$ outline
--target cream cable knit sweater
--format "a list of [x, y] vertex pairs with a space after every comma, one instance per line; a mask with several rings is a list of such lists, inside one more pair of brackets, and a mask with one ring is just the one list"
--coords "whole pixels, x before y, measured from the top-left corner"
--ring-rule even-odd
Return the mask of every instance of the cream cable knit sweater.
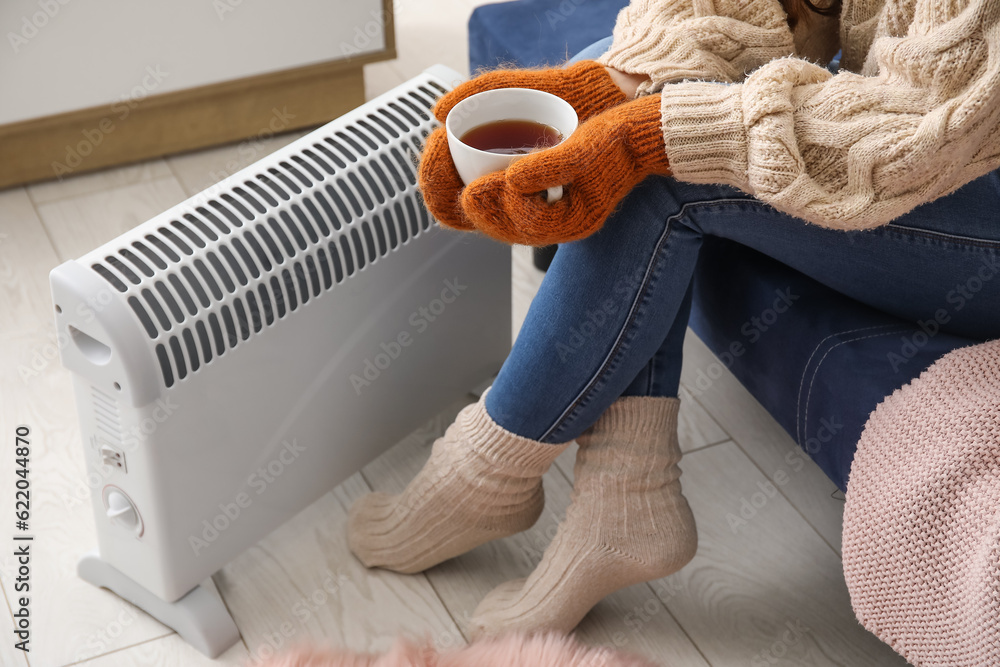
[[836, 22], [815, 18], [793, 37], [779, 0], [635, 0], [618, 15], [612, 47], [599, 61], [622, 71], [651, 77], [639, 93], [662, 92], [662, 130], [674, 177], [687, 182], [728, 184], [749, 193], [787, 213], [829, 228], [856, 229], [880, 226], [924, 203], [931, 201], [1000, 166], [1000, 0], [844, 0], [838, 37], [843, 50], [841, 72], [835, 76], [807, 59], [827, 59], [837, 47]]

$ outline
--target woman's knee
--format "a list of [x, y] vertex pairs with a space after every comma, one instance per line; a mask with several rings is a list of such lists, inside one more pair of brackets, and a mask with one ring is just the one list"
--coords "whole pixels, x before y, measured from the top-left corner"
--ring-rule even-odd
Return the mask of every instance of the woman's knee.
[[665, 225], [670, 216], [683, 207], [683, 202], [677, 195], [676, 181], [667, 177], [651, 176], [644, 180], [626, 196], [615, 210], [607, 219], [599, 231], [581, 240], [560, 245], [556, 257], [565, 260], [572, 254], [574, 262], [584, 261], [588, 262], [595, 261], [590, 257], [601, 257], [604, 262], [617, 255], [634, 256], [636, 248], [649, 247], [662, 235]]

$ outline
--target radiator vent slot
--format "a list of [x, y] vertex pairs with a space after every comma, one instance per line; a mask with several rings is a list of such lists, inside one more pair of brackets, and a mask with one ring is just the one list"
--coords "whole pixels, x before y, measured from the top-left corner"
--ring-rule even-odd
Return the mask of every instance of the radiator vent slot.
[[416, 189], [416, 158], [435, 122], [429, 110], [445, 88], [426, 78], [365, 105], [343, 121], [336, 121], [312, 134], [293, 151], [281, 151], [272, 159], [266, 158], [221, 185], [210, 188], [143, 227], [125, 248], [106, 247], [89, 262], [93, 270], [123, 297], [152, 343], [165, 386], [170, 387], [281, 322], [285, 318], [414, 239], [434, 224]]

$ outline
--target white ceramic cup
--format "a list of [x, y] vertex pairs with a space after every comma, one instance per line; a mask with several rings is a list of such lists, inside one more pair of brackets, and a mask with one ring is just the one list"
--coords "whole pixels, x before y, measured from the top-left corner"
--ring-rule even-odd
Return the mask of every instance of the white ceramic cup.
[[[477, 149], [462, 142], [460, 137], [470, 130], [481, 125], [502, 120], [525, 120], [546, 124], [556, 129], [565, 140], [574, 132], [578, 124], [577, 114], [568, 102], [550, 93], [527, 88], [503, 88], [474, 94], [455, 105], [447, 116], [445, 124], [450, 152], [461, 180], [467, 184], [484, 175], [505, 169], [508, 165], [524, 156], [494, 153]], [[547, 201], [552, 202], [559, 200], [564, 193], [561, 184], [547, 189]]]

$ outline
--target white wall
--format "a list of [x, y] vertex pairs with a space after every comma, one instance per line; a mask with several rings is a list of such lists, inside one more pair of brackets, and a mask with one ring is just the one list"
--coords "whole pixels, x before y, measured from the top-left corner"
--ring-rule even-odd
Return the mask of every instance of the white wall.
[[384, 48], [384, 22], [381, 0], [0, 0], [0, 125], [100, 105], [111, 104], [163, 93], [331, 60]]

